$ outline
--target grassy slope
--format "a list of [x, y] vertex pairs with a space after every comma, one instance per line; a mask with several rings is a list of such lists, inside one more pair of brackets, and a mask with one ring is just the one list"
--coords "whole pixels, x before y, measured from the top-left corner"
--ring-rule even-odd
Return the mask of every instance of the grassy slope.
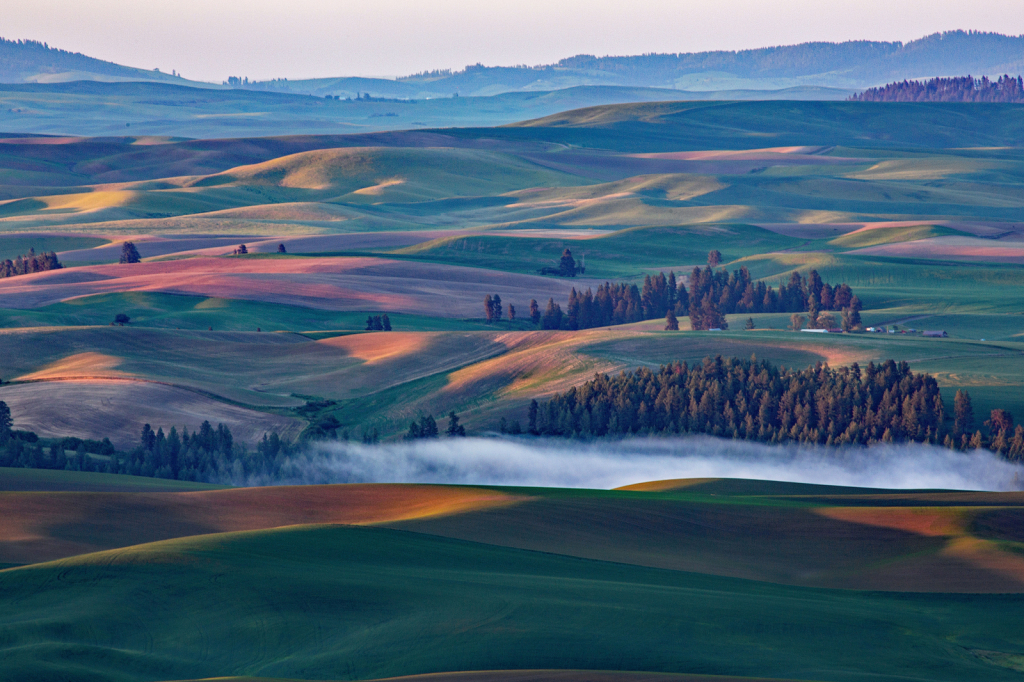
[[7, 492], [12, 491], [70, 491], [93, 492], [167, 492], [190, 491], [219, 489], [224, 487], [210, 484], [89, 472], [57, 471], [0, 467], [0, 490]]
[[863, 679], [896, 680], [911, 675], [937, 680], [1016, 679], [1017, 673], [994, 665], [972, 651], [1014, 652], [1022, 646], [1016, 627], [1020, 596], [892, 595], [803, 589], [570, 558], [382, 529], [337, 527], [292, 529], [177, 540], [0, 572], [1, 628], [4, 651], [3, 679], [60, 674], [65, 679], [163, 679], [237, 674], [317, 678], [369, 678], [440, 671], [554, 667], [693, 672], [829, 680]]
[[[1020, 548], [1020, 533], [1006, 531], [1018, 524], [1022, 513], [1020, 494], [911, 494], [828, 489], [824, 487], [725, 480], [712, 482], [682, 481], [680, 489], [653, 493], [534, 490], [535, 499], [515, 506], [448, 517], [396, 523], [390, 527], [491, 544], [631, 564], [805, 586], [872, 590], [928, 592], [1021, 592], [1024, 588], [1024, 562], [1014, 555]], [[834, 544], [820, 546], [818, 538], [833, 538]]]
[[935, 148], [1015, 146], [1024, 123], [1024, 112], [1012, 105], [881, 103], [817, 102], [683, 102], [616, 105], [581, 109], [505, 127], [502, 132], [506, 139], [530, 139], [530, 129], [543, 129], [546, 136], [555, 141], [621, 148], [628, 143], [631, 151], [656, 151], [678, 149], [745, 149], [792, 145], [905, 146]]
[[[109, 324], [119, 312], [128, 314], [135, 326], [160, 328], [205, 329], [212, 328], [222, 331], [254, 331], [258, 328], [269, 331], [322, 332], [355, 332], [364, 330], [368, 312], [378, 314], [382, 311], [352, 312], [328, 311], [289, 305], [228, 299], [147, 292], [133, 292], [95, 295], [28, 310], [0, 309], [0, 327], [92, 326]], [[389, 317], [395, 330], [440, 331], [483, 330], [487, 328], [483, 321], [453, 319], [391, 313]]]

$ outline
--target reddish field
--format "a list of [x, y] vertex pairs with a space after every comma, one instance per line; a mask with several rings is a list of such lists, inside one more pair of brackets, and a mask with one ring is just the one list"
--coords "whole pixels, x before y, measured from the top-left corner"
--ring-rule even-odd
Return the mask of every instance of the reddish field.
[[927, 221], [918, 220], [912, 221], [846, 222], [802, 223], [756, 223], [757, 226], [789, 237], [807, 239], [827, 239], [863, 230], [909, 227], [924, 225], [933, 225], [947, 227], [980, 237], [994, 237], [1005, 234], [1009, 231], [1021, 231], [1024, 226], [1014, 224], [972, 221]]
[[405, 485], [323, 485], [315, 486], [249, 488], [183, 493], [92, 493], [52, 492], [0, 493], [0, 563], [32, 563], [171, 538], [221, 532], [267, 529], [291, 525], [335, 523], [364, 525], [464, 513], [468, 511], [515, 504], [529, 498], [496, 491], [467, 487]]
[[879, 245], [856, 250], [849, 253], [856, 255], [867, 255], [906, 258], [949, 260], [965, 260], [986, 262], [1024, 264], [1024, 243], [1015, 240], [1010, 241], [986, 239], [974, 237], [944, 236], [899, 243]]
[[588, 281], [567, 282], [538, 276], [514, 274], [471, 268], [373, 258], [303, 258], [263, 259], [198, 257], [189, 259], [124, 265], [98, 265], [51, 271], [0, 280], [0, 295], [8, 308], [33, 308], [91, 294], [137, 291], [160, 292], [262, 301], [341, 311], [381, 310], [448, 317], [481, 317], [483, 293], [500, 292], [505, 300], [525, 307], [530, 298], [565, 300], [571, 288], [596, 283]]

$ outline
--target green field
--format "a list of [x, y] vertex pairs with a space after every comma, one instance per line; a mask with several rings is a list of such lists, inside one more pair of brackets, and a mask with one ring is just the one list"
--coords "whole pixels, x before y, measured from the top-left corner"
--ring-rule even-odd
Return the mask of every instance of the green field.
[[[367, 312], [378, 314], [382, 311], [350, 312], [327, 311], [297, 306], [218, 298], [143, 292], [92, 295], [38, 308], [24, 310], [0, 309], [0, 327], [12, 328], [31, 327], [72, 327], [109, 325], [119, 313], [130, 315], [132, 325], [149, 328], [204, 330], [212, 327], [217, 331], [255, 331], [311, 333], [315, 338], [365, 330]], [[400, 331], [482, 331], [489, 328], [483, 320], [465, 320], [389, 313], [393, 327]]]
[[[874, 543], [873, 553], [898, 546], [911, 557], [935, 553], [944, 540], [849, 525], [827, 559], [816, 546], [786, 536], [801, 527], [800, 516], [824, 505], [889, 505], [899, 519], [903, 505], [937, 504], [939, 495], [725, 481], [661, 493], [507, 490], [532, 496], [526, 505], [400, 524], [403, 530], [376, 527], [314, 526], [181, 538], [0, 571], [0, 620], [5, 664], [1, 678], [161, 680], [234, 675], [297, 679], [364, 679], [459, 670], [558, 669], [622, 670], [826, 680], [1016, 679], [1022, 642], [1015, 626], [1022, 605], [1020, 594], [903, 593], [798, 587], [653, 566], [673, 552], [701, 552], [703, 530], [684, 520], [696, 514], [727, 543], [715, 551], [771, 552], [771, 536], [752, 543], [730, 535], [755, 532], [746, 516], [758, 512], [780, 545], [771, 564], [794, 571], [802, 561], [858, 561], [857, 572], [876, 570], [880, 557], [856, 556], [857, 542]], [[981, 504], [980, 513], [997, 500], [965, 494], [944, 504]], [[631, 516], [645, 509], [644, 541], [638, 544]], [[727, 572], [738, 557], [720, 557]], [[673, 545], [649, 544], [673, 536]]]
[[0, 467], [0, 491], [55, 491], [118, 492], [171, 492], [219, 489], [223, 486], [192, 482], [116, 475], [90, 472], [77, 472], [12, 468]]

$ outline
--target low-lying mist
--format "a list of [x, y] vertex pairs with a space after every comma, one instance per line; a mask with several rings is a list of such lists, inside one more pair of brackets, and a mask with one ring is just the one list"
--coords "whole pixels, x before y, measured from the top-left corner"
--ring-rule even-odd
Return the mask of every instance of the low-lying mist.
[[606, 489], [647, 481], [678, 478], [742, 478], [846, 486], [900, 489], [948, 489], [998, 491], [1024, 490], [1024, 468], [984, 450], [962, 453], [939, 447], [914, 444], [840, 448], [793, 446], [772, 446], [698, 436], [669, 439], [631, 439], [607, 443], [533, 439], [466, 438], [377, 445], [320, 443], [282, 465], [280, 478], [233, 481], [237, 484], [258, 485], [388, 482], [594, 488]]

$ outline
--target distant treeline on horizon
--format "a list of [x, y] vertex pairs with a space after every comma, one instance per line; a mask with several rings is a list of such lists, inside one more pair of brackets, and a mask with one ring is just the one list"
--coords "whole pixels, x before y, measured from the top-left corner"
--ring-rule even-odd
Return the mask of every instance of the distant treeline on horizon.
[[871, 102], [979, 102], [1024, 103], [1024, 78], [1005, 75], [994, 81], [986, 77], [978, 79], [971, 76], [948, 78], [935, 78], [925, 81], [902, 81], [870, 89], [850, 97], [850, 101]]

